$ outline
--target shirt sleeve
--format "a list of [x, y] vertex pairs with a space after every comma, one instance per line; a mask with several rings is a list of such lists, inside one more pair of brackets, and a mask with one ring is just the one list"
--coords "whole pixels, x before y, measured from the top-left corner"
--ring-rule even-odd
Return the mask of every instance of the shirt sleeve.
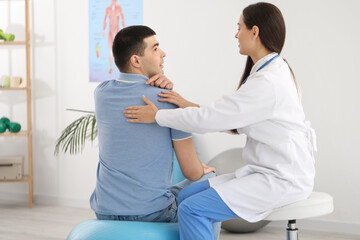
[[221, 98], [207, 106], [198, 108], [194, 107], [190, 107], [183, 109], [159, 110], [156, 116], [156, 120], [159, 125], [177, 129], [186, 132], [201, 133], [223, 131], [242, 128], [270, 118], [273, 114], [276, 103], [275, 89], [272, 83], [261, 74], [257, 74], [257, 75], [248, 80], [247, 83], [234, 93], [230, 95]]
[[187, 132], [180, 131], [175, 129], [171, 129], [171, 138], [173, 141], [177, 141], [184, 140], [188, 138], [192, 137], [192, 134]]
[[[170, 132], [171, 138], [173, 141], [178, 141], [186, 139], [192, 137], [192, 134], [187, 132], [182, 131], [170, 128]], [[177, 106], [173, 104], [165, 102], [158, 102], [157, 99], [153, 99], [156, 101], [154, 101], [159, 109], [169, 110], [178, 108], [177, 107]], [[158, 89], [159, 93], [165, 89], [163, 89], [159, 90]]]

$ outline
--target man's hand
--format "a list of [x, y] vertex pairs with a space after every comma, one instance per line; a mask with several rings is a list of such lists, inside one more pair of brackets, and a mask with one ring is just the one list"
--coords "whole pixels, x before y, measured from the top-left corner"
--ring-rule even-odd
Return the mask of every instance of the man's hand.
[[213, 167], [208, 166], [203, 163], [202, 163], [204, 176], [205, 175], [209, 173], [212, 172], [216, 173], [216, 169]]
[[158, 100], [158, 101], [163, 102], [168, 102], [176, 105], [180, 107], [180, 108], [193, 107], [200, 107], [199, 105], [186, 100], [181, 95], [174, 91], [162, 91], [162, 93], [157, 95], [164, 98]]
[[165, 75], [159, 73], [153, 76], [146, 81], [146, 84], [150, 84], [151, 86], [155, 86], [164, 89], [172, 90], [174, 85]]
[[144, 101], [147, 105], [145, 106], [135, 106], [127, 107], [125, 111], [124, 112], [125, 117], [130, 118], [132, 118], [127, 120], [127, 122], [136, 123], [151, 123], [156, 122], [155, 117], [158, 110], [154, 103], [153, 103], [149, 100], [143, 95], [142, 97]]

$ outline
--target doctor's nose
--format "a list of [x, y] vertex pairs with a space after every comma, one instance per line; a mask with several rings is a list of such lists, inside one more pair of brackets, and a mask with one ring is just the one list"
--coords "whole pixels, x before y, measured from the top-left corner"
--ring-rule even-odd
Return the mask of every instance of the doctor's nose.
[[166, 53], [162, 50], [163, 54], [162, 53], [162, 58], [166, 57]]

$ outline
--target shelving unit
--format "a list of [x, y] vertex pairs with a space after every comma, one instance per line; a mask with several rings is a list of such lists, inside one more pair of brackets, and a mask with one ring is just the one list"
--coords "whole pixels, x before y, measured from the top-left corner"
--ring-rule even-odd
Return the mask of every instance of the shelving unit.
[[17, 45], [21, 45], [25, 46], [26, 50], [26, 88], [0, 88], [0, 91], [22, 91], [26, 92], [27, 118], [27, 131], [21, 131], [18, 133], [12, 133], [8, 132], [0, 134], [0, 137], [27, 137], [27, 152], [28, 170], [28, 174], [21, 179], [9, 180], [0, 180], [0, 183], [21, 182], [28, 182], [28, 192], [29, 206], [31, 209], [33, 202], [33, 183], [32, 152], [32, 132], [31, 97], [31, 76], [30, 53], [30, 7], [29, 0], [25, 0], [25, 34], [26, 38], [25, 41], [0, 42], [0, 47], [4, 47]]

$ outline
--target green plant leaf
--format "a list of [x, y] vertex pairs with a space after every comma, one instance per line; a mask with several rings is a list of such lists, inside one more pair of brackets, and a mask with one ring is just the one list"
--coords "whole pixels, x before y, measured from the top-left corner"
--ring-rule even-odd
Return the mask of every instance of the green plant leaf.
[[62, 132], [58, 140], [57, 138], [54, 155], [59, 155], [60, 148], [66, 154], [69, 150], [70, 155], [75, 155], [83, 151], [87, 138], [92, 142], [96, 139], [97, 135], [97, 129], [96, 118], [94, 113], [90, 112], [90, 114], [81, 117], [68, 125]]

